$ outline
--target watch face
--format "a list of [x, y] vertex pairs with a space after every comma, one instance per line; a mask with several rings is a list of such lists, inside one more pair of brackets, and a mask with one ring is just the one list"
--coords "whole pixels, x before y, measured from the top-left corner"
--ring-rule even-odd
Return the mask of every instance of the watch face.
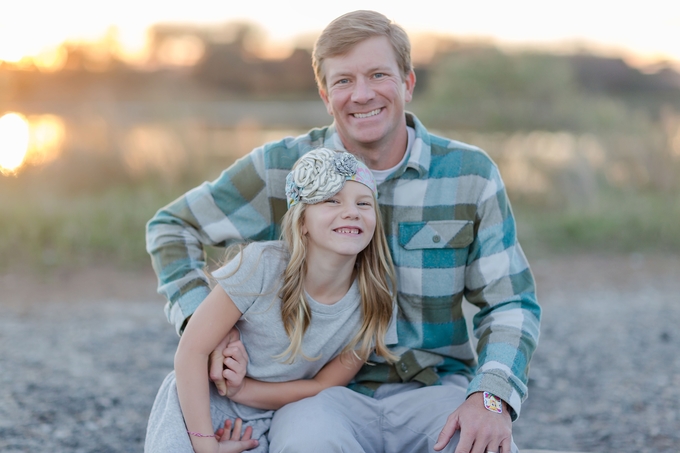
[[484, 405], [486, 409], [492, 412], [498, 413], [502, 413], [502, 403], [500, 398], [488, 392], [483, 392]]

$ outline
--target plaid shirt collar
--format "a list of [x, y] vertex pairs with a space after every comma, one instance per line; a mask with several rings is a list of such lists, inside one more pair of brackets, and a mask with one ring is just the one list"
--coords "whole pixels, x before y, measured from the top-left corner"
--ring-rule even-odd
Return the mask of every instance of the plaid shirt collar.
[[[431, 160], [431, 149], [428, 132], [413, 113], [406, 111], [406, 123], [408, 127], [412, 127], [415, 131], [415, 137], [413, 143], [409, 143], [407, 151], [409, 156], [404, 165], [387, 178], [387, 180], [400, 177], [409, 169], [413, 169], [418, 172], [419, 178], [427, 178]], [[328, 147], [332, 149], [347, 151], [339, 136], [334, 123], [326, 129], [324, 141], [324, 146]]]

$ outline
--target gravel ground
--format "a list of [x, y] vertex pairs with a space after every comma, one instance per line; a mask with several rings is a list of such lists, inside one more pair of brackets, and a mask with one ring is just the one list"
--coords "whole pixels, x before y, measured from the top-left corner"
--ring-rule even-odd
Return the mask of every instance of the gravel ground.
[[[515, 440], [521, 449], [546, 449], [591, 452], [676, 452], [680, 443], [680, 358], [680, 331], [680, 258], [671, 256], [647, 256], [636, 254], [623, 256], [583, 255], [532, 261], [544, 314], [540, 345], [532, 363], [529, 398], [514, 426]], [[77, 273], [63, 273], [40, 279], [18, 274], [0, 275], [0, 451], [7, 453], [47, 451], [52, 452], [130, 452], [142, 450], [146, 420], [157, 388], [171, 367], [177, 337], [162, 313], [163, 302], [155, 293], [155, 278], [150, 272], [128, 273], [106, 269], [92, 269]]]

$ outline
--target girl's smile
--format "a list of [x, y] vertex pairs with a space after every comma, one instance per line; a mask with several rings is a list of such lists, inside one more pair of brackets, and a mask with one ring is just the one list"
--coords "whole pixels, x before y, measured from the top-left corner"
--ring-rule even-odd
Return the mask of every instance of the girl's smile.
[[306, 207], [303, 234], [307, 236], [308, 242], [308, 252], [311, 257], [321, 253], [326, 261], [333, 256], [340, 256], [347, 257], [353, 260], [370, 242], [374, 234], [376, 222], [375, 201], [372, 191], [366, 185], [353, 181], [347, 181], [341, 191], [327, 200]]

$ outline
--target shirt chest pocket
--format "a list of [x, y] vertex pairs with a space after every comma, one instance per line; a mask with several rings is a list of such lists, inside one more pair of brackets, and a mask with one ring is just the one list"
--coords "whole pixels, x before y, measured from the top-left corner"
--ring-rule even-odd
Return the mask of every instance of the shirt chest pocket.
[[399, 223], [399, 243], [405, 250], [430, 249], [441, 249], [464, 248], [471, 244], [473, 240], [473, 222], [466, 220], [433, 220], [435, 221], [411, 222], [403, 222]]

